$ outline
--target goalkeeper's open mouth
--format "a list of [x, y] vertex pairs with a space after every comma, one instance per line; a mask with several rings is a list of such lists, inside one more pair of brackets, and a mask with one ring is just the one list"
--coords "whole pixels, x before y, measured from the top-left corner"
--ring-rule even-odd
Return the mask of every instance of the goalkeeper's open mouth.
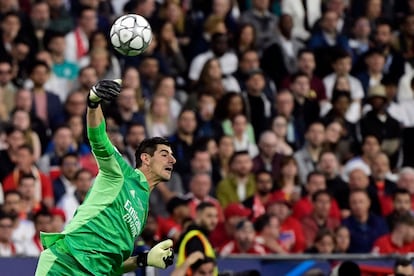
[[171, 173], [173, 169], [173, 167], [166, 167], [165, 170], [169, 171]]

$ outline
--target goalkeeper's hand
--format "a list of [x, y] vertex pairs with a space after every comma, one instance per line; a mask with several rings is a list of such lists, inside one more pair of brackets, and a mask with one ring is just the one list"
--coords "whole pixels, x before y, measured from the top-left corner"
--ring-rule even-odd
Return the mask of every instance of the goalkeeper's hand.
[[121, 90], [121, 81], [120, 79], [114, 80], [110, 80], [106, 79], [100, 81], [93, 86], [90, 90], [87, 101], [89, 107], [92, 108], [96, 108], [102, 100], [111, 101], [117, 97], [120, 94]]
[[168, 239], [157, 244], [146, 253], [140, 253], [137, 257], [137, 265], [140, 267], [151, 266], [164, 269], [169, 266], [173, 264], [174, 254], [172, 247], [174, 242], [170, 239]]

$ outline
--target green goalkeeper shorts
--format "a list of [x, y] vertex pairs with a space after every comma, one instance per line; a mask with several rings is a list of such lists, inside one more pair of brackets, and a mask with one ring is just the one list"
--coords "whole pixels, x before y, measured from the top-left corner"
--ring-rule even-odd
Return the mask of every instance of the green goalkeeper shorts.
[[40, 256], [36, 271], [35, 276], [43, 276], [47, 275], [54, 276], [59, 276], [63, 275], [67, 276], [84, 275], [94, 275], [81, 266], [79, 263], [70, 253], [63, 239], [58, 241], [48, 249], [44, 250]]

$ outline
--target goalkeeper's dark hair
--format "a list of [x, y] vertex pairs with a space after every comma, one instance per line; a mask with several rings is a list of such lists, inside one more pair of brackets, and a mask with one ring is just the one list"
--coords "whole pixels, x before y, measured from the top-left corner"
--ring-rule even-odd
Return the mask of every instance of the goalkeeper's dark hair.
[[169, 147], [171, 147], [171, 143], [165, 138], [161, 137], [154, 137], [152, 138], [146, 139], [142, 141], [135, 153], [136, 163], [136, 167], [139, 168], [142, 166], [141, 153], [146, 153], [153, 157], [155, 151], [157, 150], [157, 146], [160, 145], [165, 145]]

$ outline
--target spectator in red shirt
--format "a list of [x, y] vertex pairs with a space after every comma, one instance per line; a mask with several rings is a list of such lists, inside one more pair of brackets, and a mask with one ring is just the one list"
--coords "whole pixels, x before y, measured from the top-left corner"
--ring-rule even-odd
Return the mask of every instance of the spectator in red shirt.
[[35, 198], [38, 202], [42, 201], [46, 206], [51, 207], [54, 205], [53, 191], [51, 182], [49, 178], [37, 168], [34, 164], [33, 150], [27, 145], [23, 145], [18, 148], [16, 159], [16, 168], [4, 179], [3, 184], [3, 188], [4, 192], [17, 189], [20, 179], [23, 174], [32, 174], [35, 178]]
[[404, 189], [398, 189], [394, 192], [393, 199], [393, 212], [386, 217], [389, 229], [392, 230], [396, 221], [400, 216], [408, 214], [413, 216], [411, 205], [411, 196], [408, 190]]
[[210, 241], [215, 249], [221, 248], [225, 244], [233, 239], [236, 227], [237, 224], [244, 219], [248, 218], [251, 214], [251, 210], [245, 208], [242, 204], [238, 203], [232, 203], [225, 208], [224, 213], [225, 220], [221, 224], [220, 222], [210, 235]]
[[289, 252], [279, 243], [280, 229], [280, 225], [279, 221], [276, 216], [264, 214], [256, 219], [254, 224], [257, 235], [255, 240], [265, 248], [267, 253], [276, 253], [283, 254]]
[[[293, 216], [298, 219], [301, 219], [311, 214], [313, 209], [312, 197], [317, 191], [326, 189], [326, 180], [324, 175], [320, 172], [315, 171], [308, 174], [306, 183], [305, 187], [307, 194], [303, 197], [294, 205], [293, 210]], [[331, 200], [329, 216], [333, 218], [340, 219], [340, 211], [338, 206], [335, 200]]]
[[303, 252], [306, 246], [305, 240], [301, 224], [298, 220], [290, 215], [291, 211], [291, 206], [289, 202], [283, 197], [279, 195], [275, 194], [269, 202], [266, 209], [266, 213], [270, 215], [274, 215], [278, 218], [280, 223], [281, 223], [279, 240], [282, 246], [286, 248], [291, 253], [296, 253]]
[[241, 203], [253, 212], [252, 219], [254, 220], [265, 213], [265, 207], [270, 198], [272, 194], [273, 184], [272, 174], [270, 172], [262, 170], [263, 171], [258, 171], [255, 175], [256, 191], [254, 195], [248, 198]]
[[311, 247], [313, 245], [318, 232], [322, 229], [328, 229], [334, 231], [340, 224], [340, 219], [329, 216], [331, 205], [332, 199], [329, 193], [325, 190], [320, 190], [315, 192], [312, 196], [313, 209], [312, 213], [306, 216], [301, 219], [302, 228], [305, 229], [304, 234], [306, 242], [307, 247]]
[[170, 213], [170, 216], [166, 218], [158, 217], [158, 221], [159, 233], [161, 238], [169, 238], [175, 240], [173, 241], [178, 241], [182, 231], [182, 227], [185, 221], [190, 218], [190, 214], [189, 203], [191, 199], [174, 196], [168, 201], [166, 205], [167, 209]]
[[266, 251], [264, 247], [258, 243], [255, 239], [256, 234], [253, 225], [251, 221], [245, 219], [239, 222], [236, 226], [236, 231], [234, 237], [234, 239], [223, 246], [219, 253], [222, 256], [226, 256], [232, 254], [246, 254], [265, 255]]
[[382, 236], [375, 241], [373, 247], [372, 251], [375, 253], [383, 254], [402, 253], [400, 254], [414, 252], [414, 218], [410, 214], [406, 214], [400, 216], [395, 223], [394, 228], [391, 233]]
[[190, 215], [193, 220], [196, 216], [196, 208], [200, 202], [209, 202], [216, 206], [218, 213], [219, 222], [222, 222], [224, 220], [223, 211], [221, 206], [217, 199], [213, 198], [210, 194], [212, 186], [211, 176], [206, 172], [198, 172], [193, 175], [190, 181], [189, 189], [190, 189], [189, 193], [184, 196], [190, 199], [189, 205], [190, 211]]

